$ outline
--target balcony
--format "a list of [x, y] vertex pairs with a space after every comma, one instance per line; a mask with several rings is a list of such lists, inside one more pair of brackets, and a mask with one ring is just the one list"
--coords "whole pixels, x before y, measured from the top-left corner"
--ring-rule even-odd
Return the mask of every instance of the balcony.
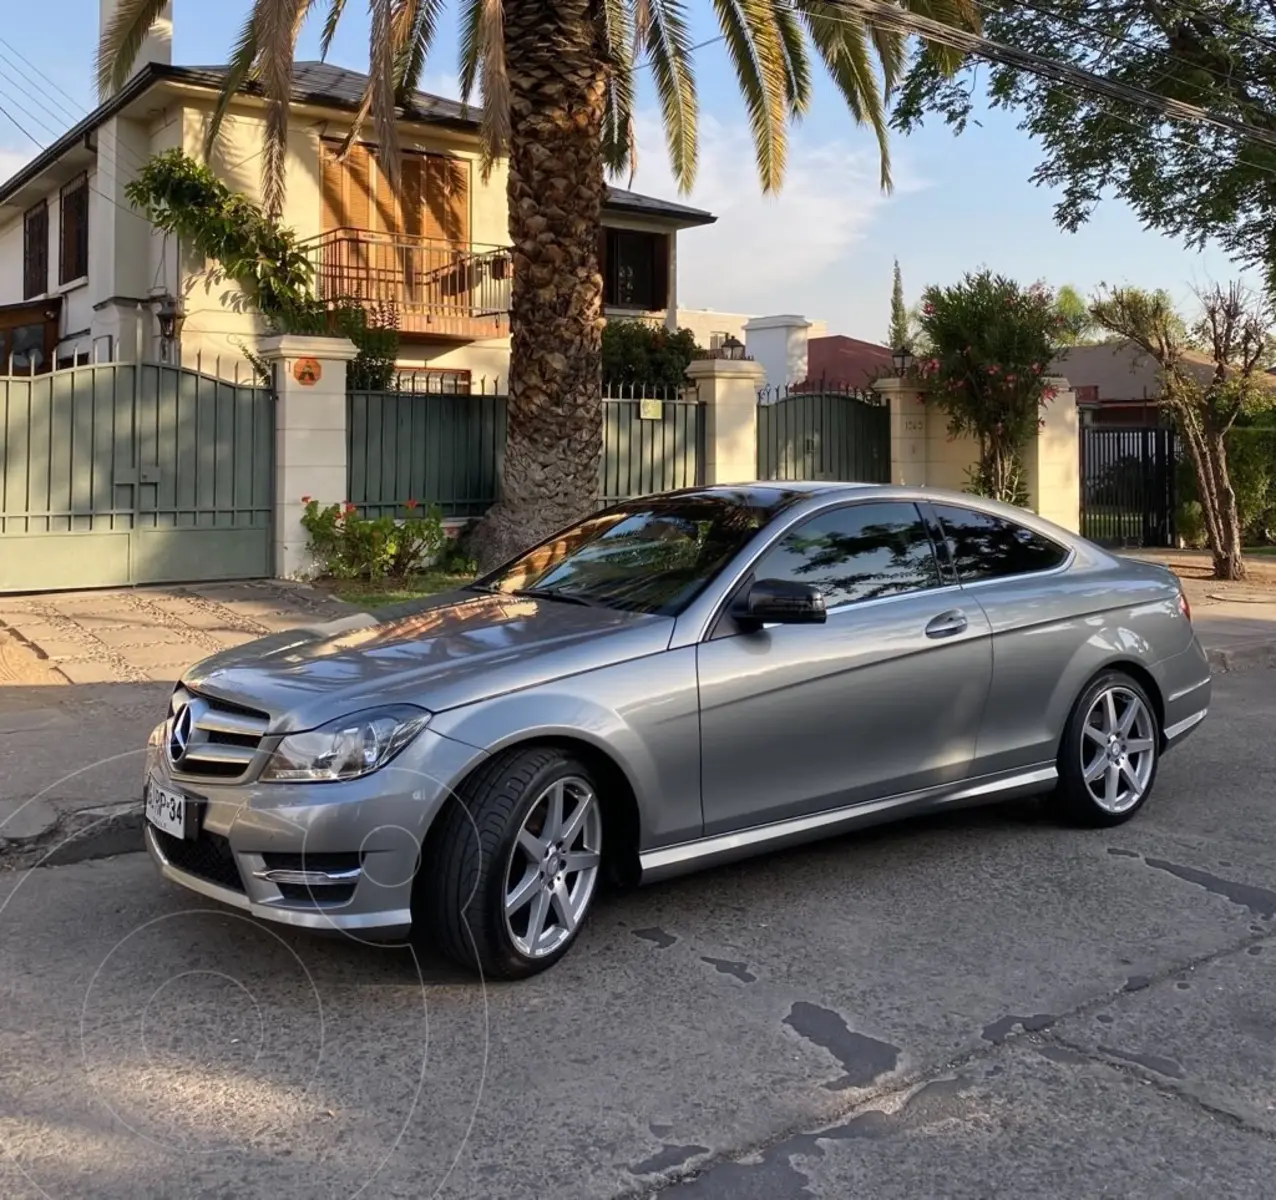
[[508, 331], [512, 261], [509, 248], [342, 227], [333, 229], [303, 244], [312, 263], [317, 295], [325, 301], [389, 309], [397, 315], [400, 333], [465, 341], [504, 336]]

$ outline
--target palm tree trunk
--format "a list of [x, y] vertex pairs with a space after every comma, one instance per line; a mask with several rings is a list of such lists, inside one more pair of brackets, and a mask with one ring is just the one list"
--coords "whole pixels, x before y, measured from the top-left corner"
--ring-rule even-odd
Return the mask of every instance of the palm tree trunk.
[[513, 258], [508, 428], [501, 496], [475, 532], [474, 546], [481, 568], [493, 567], [588, 512], [596, 503], [602, 439], [601, 384], [602, 283], [597, 251], [605, 186], [601, 151], [605, 74], [588, 0], [504, 0], [505, 43], [511, 105], [508, 205]]

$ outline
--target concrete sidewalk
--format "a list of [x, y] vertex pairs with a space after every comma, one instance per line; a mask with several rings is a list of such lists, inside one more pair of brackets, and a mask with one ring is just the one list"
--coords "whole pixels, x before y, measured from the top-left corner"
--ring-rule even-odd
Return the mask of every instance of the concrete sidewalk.
[[[283, 583], [249, 583], [0, 597], [0, 867], [95, 857], [138, 848], [141, 825], [138, 797], [147, 734], [164, 713], [171, 686], [186, 666], [216, 651], [276, 631], [338, 618], [355, 610], [316, 589]], [[1276, 664], [1276, 585], [1245, 587], [1185, 578], [1195, 624], [1217, 673]]]

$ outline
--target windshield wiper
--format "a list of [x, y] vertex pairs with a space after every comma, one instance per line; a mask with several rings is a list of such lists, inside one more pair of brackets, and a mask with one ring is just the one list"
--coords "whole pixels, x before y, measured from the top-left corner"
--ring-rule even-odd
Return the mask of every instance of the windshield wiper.
[[552, 601], [559, 601], [597, 608], [606, 608], [611, 607], [604, 602], [577, 592], [572, 592], [551, 588], [538, 588], [534, 587], [514, 590], [504, 594], [522, 598], [542, 599]]

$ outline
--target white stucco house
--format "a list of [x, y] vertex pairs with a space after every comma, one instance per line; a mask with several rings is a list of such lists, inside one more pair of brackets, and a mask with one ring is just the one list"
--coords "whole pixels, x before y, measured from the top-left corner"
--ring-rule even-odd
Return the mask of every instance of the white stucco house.
[[[219, 66], [181, 66], [171, 63], [172, 20], [158, 22], [144, 43], [136, 72], [122, 89], [0, 186], [0, 359], [23, 371], [104, 359], [156, 358], [158, 296], [180, 297], [185, 313], [181, 342], [183, 360], [195, 352], [240, 358], [262, 331], [261, 319], [244, 309], [236, 288], [209, 271], [210, 264], [156, 231], [130, 207], [124, 188], [151, 156], [177, 147], [202, 160], [205, 134], [226, 70]], [[503, 380], [509, 361], [508, 314], [510, 276], [505, 165], [498, 162], [486, 182], [479, 169], [479, 113], [450, 100], [418, 92], [399, 121], [408, 185], [397, 198], [385, 184], [374, 143], [360, 141], [343, 161], [333, 152], [347, 132], [363, 91], [365, 76], [330, 64], [303, 61], [296, 68], [283, 219], [307, 245], [319, 295], [393, 307], [401, 336], [400, 365], [433, 389], [469, 391], [471, 379]], [[606, 315], [677, 325], [678, 234], [715, 220], [708, 212], [614, 188], [606, 201], [602, 251]], [[251, 88], [233, 101], [210, 165], [232, 189], [259, 199], [265, 105]], [[101, 0], [101, 20], [108, 21], [118, 0]]]

